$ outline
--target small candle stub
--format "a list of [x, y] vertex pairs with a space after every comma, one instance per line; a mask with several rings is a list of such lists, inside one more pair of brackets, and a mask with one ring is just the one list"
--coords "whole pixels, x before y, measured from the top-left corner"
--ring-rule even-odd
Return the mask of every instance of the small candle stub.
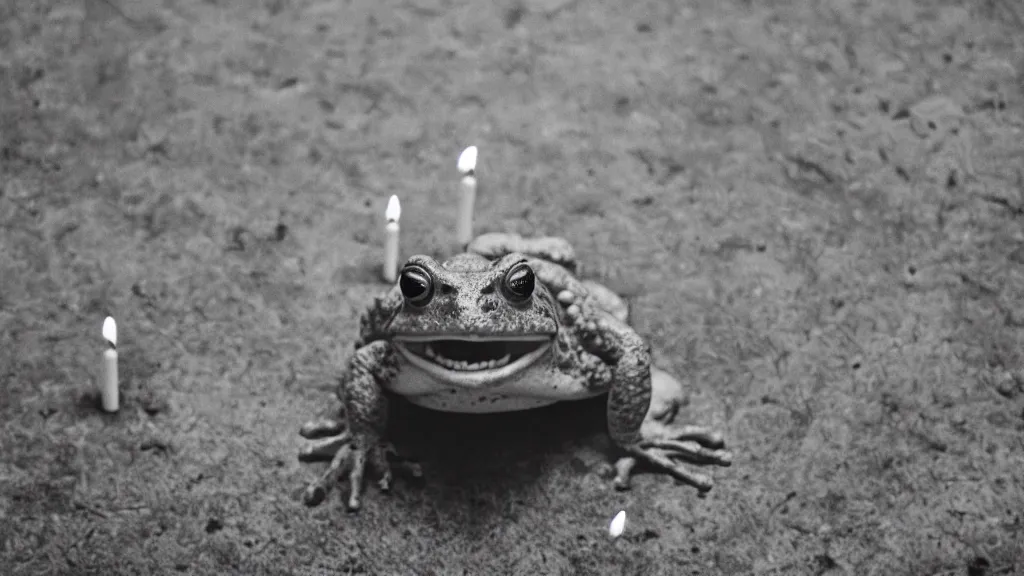
[[101, 401], [103, 410], [107, 412], [117, 412], [119, 408], [118, 356], [116, 347], [117, 339], [117, 330], [116, 323], [113, 318], [108, 316], [105, 320], [102, 329], [102, 335], [109, 345], [103, 354], [103, 362], [100, 386]]
[[462, 176], [460, 184], [460, 198], [456, 233], [458, 242], [463, 246], [467, 245], [472, 238], [474, 205], [477, 187], [477, 180], [475, 172], [478, 152], [476, 146], [470, 146], [463, 151], [458, 160], [457, 167]]
[[625, 510], [618, 512], [612, 520], [609, 526], [609, 535], [614, 539], [620, 537], [624, 531], [626, 523], [626, 513]]
[[387, 221], [385, 228], [385, 250], [383, 268], [382, 272], [384, 280], [389, 283], [393, 283], [397, 280], [399, 241], [399, 236], [400, 228], [398, 223], [401, 213], [401, 208], [399, 200], [396, 195], [391, 195], [385, 211], [385, 217]]

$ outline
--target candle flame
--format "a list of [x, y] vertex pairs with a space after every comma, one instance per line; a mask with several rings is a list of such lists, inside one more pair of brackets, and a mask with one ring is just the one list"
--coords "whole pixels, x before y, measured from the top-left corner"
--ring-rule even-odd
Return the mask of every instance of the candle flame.
[[457, 165], [459, 171], [463, 174], [467, 174], [474, 171], [477, 163], [478, 150], [476, 146], [470, 146], [463, 151], [459, 157]]
[[112, 344], [116, 346], [117, 336], [117, 328], [115, 320], [109, 316], [105, 318], [102, 329], [103, 337]]
[[626, 521], [626, 513], [624, 510], [619, 512], [612, 520], [609, 526], [609, 533], [612, 538], [618, 538], [624, 532]]
[[397, 195], [392, 195], [389, 200], [388, 204], [385, 211], [385, 216], [387, 220], [396, 222], [400, 219], [401, 211], [400, 203]]

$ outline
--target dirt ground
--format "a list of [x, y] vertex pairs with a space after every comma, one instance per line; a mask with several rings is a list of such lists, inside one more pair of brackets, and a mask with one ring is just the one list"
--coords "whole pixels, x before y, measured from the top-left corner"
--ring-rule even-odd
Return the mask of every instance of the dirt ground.
[[[967, 3], [918, 0], [704, 1], [198, 0], [0, 0], [0, 572], [7, 574], [970, 574], [1024, 574], [1024, 6], [1012, 0]], [[364, 306], [380, 289], [383, 210], [390, 193], [402, 198], [403, 253], [452, 254], [458, 153], [471, 143], [480, 147], [477, 230], [563, 235], [575, 244], [585, 274], [630, 297], [634, 323], [686, 389], [685, 420], [722, 429], [736, 457], [705, 497], [663, 475], [640, 474], [630, 492], [616, 492], [602, 472], [612, 453], [596, 402], [491, 418], [442, 415], [400, 406], [396, 432], [424, 463], [424, 482], [398, 480], [390, 496], [369, 485], [361, 514], [346, 514], [342, 487], [317, 509], [301, 505], [301, 490], [324, 466], [297, 462], [298, 425], [326, 407]], [[96, 409], [102, 318], [118, 320], [124, 409], [112, 417]], [[630, 514], [626, 535], [609, 543], [606, 523], [621, 508]]]

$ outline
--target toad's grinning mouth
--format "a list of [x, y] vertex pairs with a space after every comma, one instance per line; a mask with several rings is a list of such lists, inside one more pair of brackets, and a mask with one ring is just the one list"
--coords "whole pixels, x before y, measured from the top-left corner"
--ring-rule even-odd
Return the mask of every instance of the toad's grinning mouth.
[[395, 340], [396, 348], [413, 364], [440, 378], [454, 383], [477, 384], [501, 380], [526, 368], [546, 353], [552, 342], [552, 335], [522, 336], [468, 336], [452, 337], [397, 336]]

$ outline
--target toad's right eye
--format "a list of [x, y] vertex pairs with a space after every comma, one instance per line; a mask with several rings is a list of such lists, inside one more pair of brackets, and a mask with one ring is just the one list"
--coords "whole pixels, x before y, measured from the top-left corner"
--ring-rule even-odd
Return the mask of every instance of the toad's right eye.
[[404, 268], [401, 272], [399, 284], [403, 296], [412, 304], [419, 306], [424, 306], [429, 302], [433, 294], [433, 284], [430, 276], [422, 267], [411, 265]]

